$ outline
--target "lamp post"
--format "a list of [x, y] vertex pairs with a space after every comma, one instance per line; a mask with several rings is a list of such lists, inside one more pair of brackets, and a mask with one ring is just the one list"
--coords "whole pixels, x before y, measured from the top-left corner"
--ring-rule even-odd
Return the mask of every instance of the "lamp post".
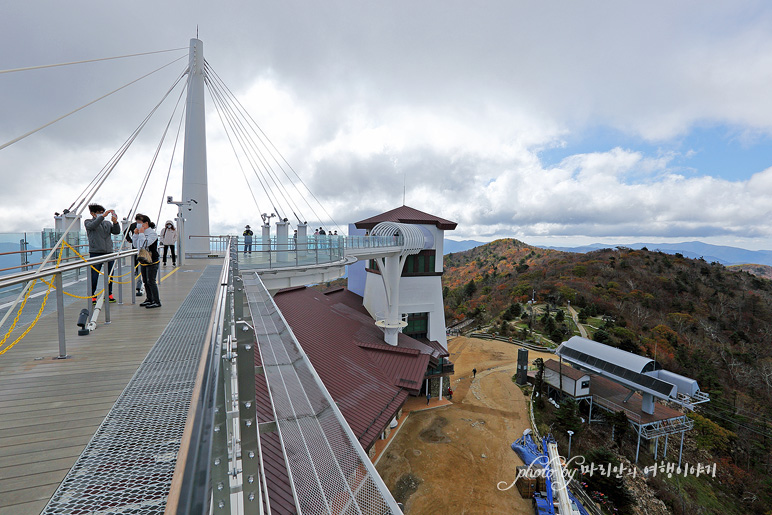
[[571, 458], [571, 441], [572, 435], [575, 433], [571, 430], [567, 430], [567, 432], [569, 436], [569, 441], [568, 456], [568, 460], [572, 459]]

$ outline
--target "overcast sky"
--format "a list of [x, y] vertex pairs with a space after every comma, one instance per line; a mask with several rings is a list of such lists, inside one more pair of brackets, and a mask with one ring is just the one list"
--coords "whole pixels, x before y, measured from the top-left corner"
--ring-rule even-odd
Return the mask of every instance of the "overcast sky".
[[[0, 146], [177, 58], [181, 61], [94, 105], [0, 151], [0, 233], [52, 227], [52, 213], [69, 206], [169, 88], [186, 65], [189, 40], [199, 31], [207, 61], [245, 106], [324, 207], [299, 208], [311, 225], [332, 225], [324, 209], [340, 227], [404, 203], [421, 210], [459, 222], [451, 238], [485, 241], [512, 236], [531, 244], [564, 245], [698, 240], [753, 249], [772, 249], [772, 4], [766, 1], [535, 2], [403, 1], [96, 2], [50, 0], [3, 3], [0, 70], [171, 49], [176, 52], [73, 66], [0, 74]], [[247, 224], [260, 225], [259, 213], [273, 210], [253, 177], [248, 175], [258, 203], [254, 202], [208, 95], [207, 99], [208, 160], [212, 233], [233, 233]], [[178, 87], [94, 199], [122, 213], [127, 213], [179, 94]], [[175, 122], [139, 208], [156, 218], [171, 165], [167, 195], [181, 196], [181, 153], [171, 159]], [[172, 218], [175, 212], [164, 206], [161, 219]]]

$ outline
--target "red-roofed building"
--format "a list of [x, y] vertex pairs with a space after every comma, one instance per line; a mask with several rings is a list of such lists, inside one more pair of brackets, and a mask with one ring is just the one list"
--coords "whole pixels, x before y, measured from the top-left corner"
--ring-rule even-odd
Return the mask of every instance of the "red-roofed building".
[[[414, 225], [424, 234], [426, 244], [424, 248], [417, 253], [406, 256], [399, 278], [399, 309], [402, 319], [408, 323], [402, 332], [417, 339], [436, 342], [441, 350], [447, 350], [447, 342], [441, 279], [443, 272], [444, 231], [456, 229], [457, 223], [418, 210], [407, 206], [402, 206], [397, 208], [352, 224], [349, 228], [349, 234], [364, 234], [383, 222]], [[386, 288], [375, 258], [368, 263], [358, 263], [348, 267], [348, 289], [363, 297], [363, 304], [372, 318], [379, 319], [387, 310]]]
[[433, 225], [442, 230], [455, 230], [457, 223], [426, 213], [420, 211], [411, 207], [403, 205], [399, 207], [364, 220], [355, 223], [354, 225], [359, 229], [372, 230], [378, 223], [386, 221], [418, 225]]
[[325, 293], [306, 287], [279, 290], [274, 298], [289, 326], [363, 447], [368, 451], [398, 414], [408, 395], [419, 395], [427, 377], [449, 376], [453, 371], [452, 364], [447, 361], [448, 353], [436, 345], [430, 345], [403, 334], [398, 334], [398, 344], [394, 346], [384, 343], [382, 332], [362, 306], [362, 297], [341, 288]]

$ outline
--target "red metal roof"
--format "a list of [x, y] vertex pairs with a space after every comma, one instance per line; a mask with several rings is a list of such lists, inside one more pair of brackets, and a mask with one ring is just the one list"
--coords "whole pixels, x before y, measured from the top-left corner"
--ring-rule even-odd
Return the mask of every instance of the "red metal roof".
[[355, 223], [355, 226], [360, 229], [371, 229], [381, 222], [387, 221], [410, 224], [429, 225], [434, 225], [443, 230], [455, 230], [457, 223], [429, 214], [407, 206], [402, 206]]
[[[418, 340], [401, 333], [398, 334], [398, 343], [396, 347], [388, 345], [384, 341], [382, 331], [374, 327], [372, 318], [364, 306], [362, 297], [344, 288], [340, 288], [324, 293], [327, 297], [336, 301], [335, 309], [345, 316], [357, 319], [361, 323], [375, 328], [370, 334], [374, 339], [368, 338], [367, 342], [377, 345], [383, 346], [387, 349], [414, 349], [423, 354], [429, 354], [433, 366], [439, 362], [439, 358], [449, 356], [448, 352], [437, 342], [424, 339]], [[364, 343], [360, 339], [359, 344]]]
[[[279, 291], [274, 299], [317, 372], [364, 448], [368, 449], [391, 420], [407, 398], [408, 390], [418, 391], [426, 371], [429, 358], [428, 353], [406, 353], [386, 345], [382, 349], [383, 335], [369, 316], [347, 305], [353, 300], [343, 292], [334, 292], [328, 296], [314, 289], [303, 288]], [[414, 348], [400, 345], [404, 349]], [[420, 342], [414, 342], [425, 348]]]
[[[266, 480], [268, 491], [268, 496], [272, 513], [287, 515], [297, 513], [293, 496], [292, 489], [278, 432], [274, 431], [260, 434], [262, 458], [266, 473]], [[274, 417], [266, 380], [265, 374], [255, 374], [256, 404], [257, 419], [258, 423], [273, 421]], [[259, 347], [255, 344], [255, 366], [262, 366]]]

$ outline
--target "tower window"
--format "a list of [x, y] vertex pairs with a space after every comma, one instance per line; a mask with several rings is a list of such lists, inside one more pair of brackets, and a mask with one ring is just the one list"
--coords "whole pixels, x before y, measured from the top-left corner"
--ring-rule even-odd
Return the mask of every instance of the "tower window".
[[407, 326], [403, 329], [403, 333], [414, 338], [427, 338], [428, 332], [428, 320], [429, 314], [426, 312], [422, 313], [414, 313], [408, 314], [407, 322]]

